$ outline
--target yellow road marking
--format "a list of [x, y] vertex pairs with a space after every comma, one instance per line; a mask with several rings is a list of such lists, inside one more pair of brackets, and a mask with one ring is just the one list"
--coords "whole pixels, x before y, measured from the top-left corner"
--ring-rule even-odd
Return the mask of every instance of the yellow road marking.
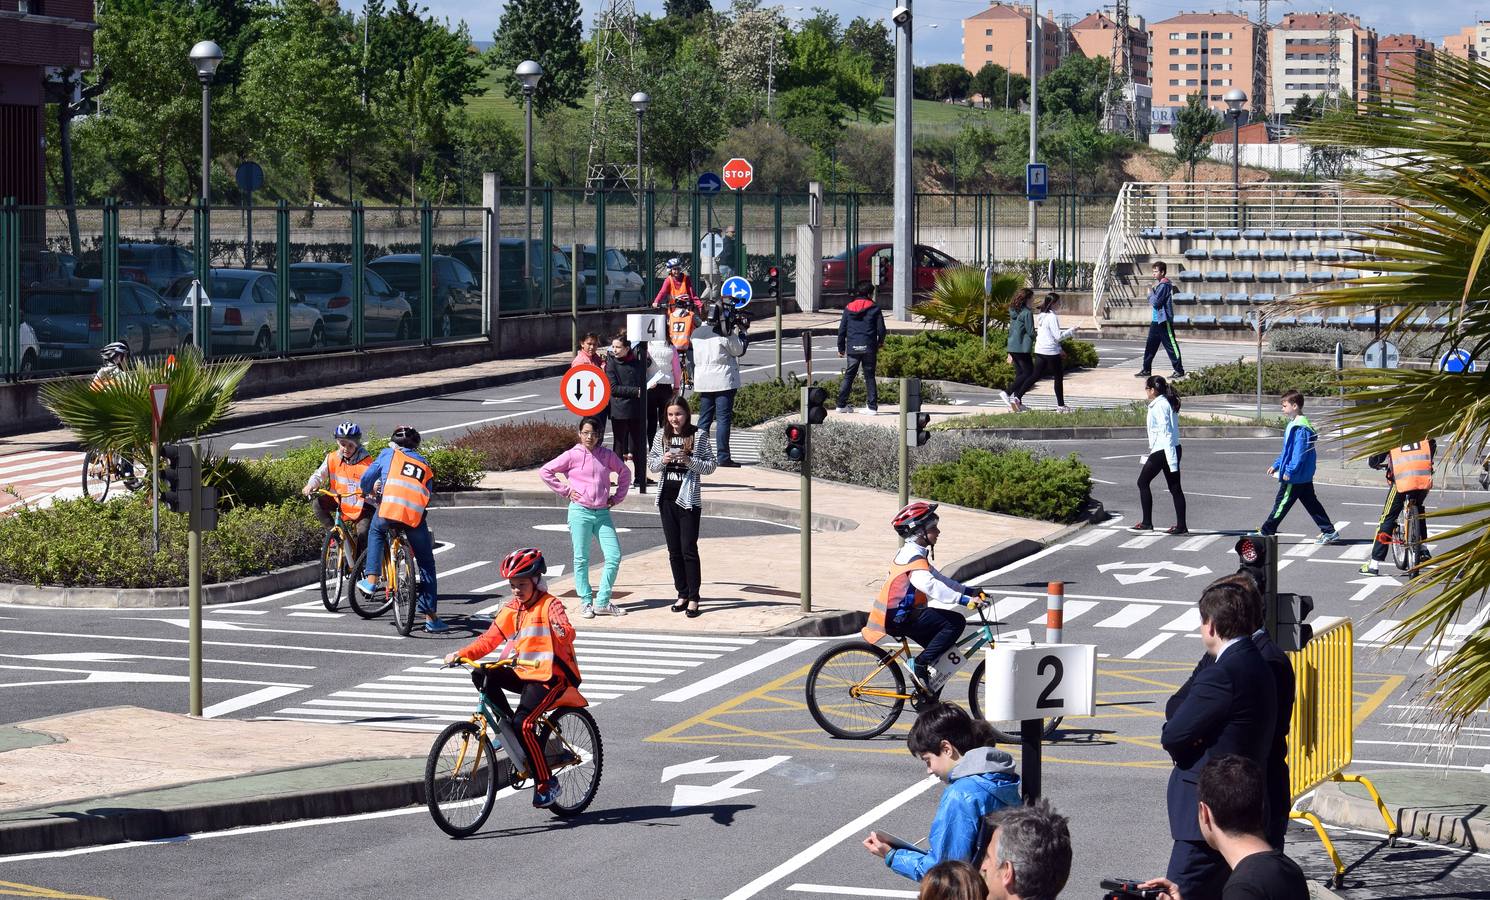
[[[1353, 728], [1359, 729], [1365, 721], [1405, 680], [1405, 676], [1399, 675], [1385, 676], [1379, 687], [1356, 706], [1353, 719]], [[1363, 692], [1357, 691], [1355, 695], [1359, 696]], [[1360, 682], [1360, 674], [1355, 681]]]
[[38, 886], [4, 881], [0, 881], [0, 895], [36, 898], [49, 898], [49, 900], [104, 900], [104, 898], [85, 895], [72, 894]]

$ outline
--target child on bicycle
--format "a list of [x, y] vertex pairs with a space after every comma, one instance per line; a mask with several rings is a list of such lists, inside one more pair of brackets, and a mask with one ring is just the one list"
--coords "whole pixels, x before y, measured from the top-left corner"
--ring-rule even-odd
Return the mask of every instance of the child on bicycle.
[[693, 286], [688, 276], [684, 271], [681, 259], [673, 256], [666, 263], [668, 274], [663, 281], [651, 307], [668, 309], [677, 305], [685, 305], [693, 308], [695, 312], [702, 313], [702, 304], [695, 293]]
[[[471, 644], [444, 657], [447, 664], [462, 658], [476, 660], [500, 647], [499, 659], [515, 658], [519, 664], [511, 668], [473, 671], [473, 681], [498, 710], [511, 720], [533, 769], [535, 808], [549, 808], [562, 795], [562, 786], [554, 779], [536, 730], [540, 717], [556, 706], [583, 706], [588, 705], [577, 689], [582, 680], [574, 647], [574, 632], [561, 601], [541, 587], [540, 580], [547, 568], [541, 550], [529, 548], [512, 551], [502, 562], [499, 569], [513, 591], [513, 598], [498, 611], [491, 626]], [[504, 689], [519, 695], [519, 705], [515, 713], [504, 694]]]
[[1415, 538], [1419, 546], [1418, 557], [1414, 562], [1417, 567], [1427, 563], [1432, 556], [1423, 544], [1426, 539], [1426, 526], [1422, 517], [1426, 498], [1433, 485], [1433, 466], [1436, 450], [1436, 440], [1431, 439], [1398, 446], [1387, 452], [1375, 454], [1368, 458], [1368, 465], [1374, 469], [1384, 469], [1389, 488], [1370, 559], [1360, 566], [1361, 574], [1378, 575], [1380, 563], [1386, 558], [1399, 517], [1407, 503], [1413, 504], [1420, 513], [1416, 520], [1418, 533], [1408, 537]]
[[[302, 495], [312, 499], [312, 509], [321, 525], [329, 530], [333, 524], [332, 510], [339, 505], [343, 519], [351, 529], [352, 553], [354, 558], [367, 535], [373, 519], [368, 506], [362, 499], [360, 485], [361, 477], [372, 463], [372, 458], [362, 443], [362, 432], [357, 422], [345, 421], [337, 426], [334, 432], [337, 449], [329, 452], [321, 465], [309, 478], [302, 490]], [[341, 496], [334, 498], [315, 495], [323, 486]]]
[[437, 617], [437, 577], [432, 536], [426, 520], [426, 510], [430, 499], [433, 471], [429, 462], [417, 451], [422, 436], [412, 426], [398, 426], [393, 432], [389, 444], [365, 470], [359, 483], [362, 494], [371, 497], [381, 489], [382, 497], [369, 531], [364, 574], [356, 588], [366, 595], [372, 595], [379, 587], [389, 523], [404, 528], [418, 568], [419, 586], [418, 608], [425, 618], [425, 632], [444, 633], [450, 627]]
[[918, 716], [906, 741], [910, 752], [925, 764], [928, 773], [947, 783], [932, 824], [926, 850], [897, 848], [886, 842], [878, 832], [871, 832], [862, 844], [896, 872], [919, 882], [932, 867], [945, 860], [963, 860], [976, 866], [989, 838], [986, 816], [996, 810], [1021, 804], [1021, 787], [1016, 765], [1010, 753], [995, 748], [991, 727], [954, 704], [937, 702], [924, 709]]
[[872, 644], [886, 636], [910, 638], [924, 648], [915, 659], [913, 668], [916, 679], [928, 686], [932, 677], [931, 668], [955, 642], [967, 623], [959, 608], [976, 608], [987, 602], [986, 594], [943, 575], [930, 564], [929, 557], [939, 537], [938, 504], [916, 501], [901, 509], [892, 520], [892, 527], [906, 541], [898, 552], [861, 635]]
[[128, 345], [121, 341], [116, 341], [106, 345], [101, 349], [100, 354], [103, 364], [97, 371], [91, 380], [90, 387], [94, 390], [101, 390], [123, 373], [129, 359], [130, 353]]

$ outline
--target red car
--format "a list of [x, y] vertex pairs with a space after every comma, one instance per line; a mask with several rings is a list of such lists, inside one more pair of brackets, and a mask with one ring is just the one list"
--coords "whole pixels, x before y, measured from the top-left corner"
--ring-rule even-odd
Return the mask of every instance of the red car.
[[[933, 287], [936, 273], [941, 270], [961, 265], [961, 263], [938, 249], [925, 245], [915, 244], [914, 249], [916, 265], [913, 282], [913, 290], [917, 292], [929, 292]], [[847, 251], [822, 260], [822, 286], [825, 293], [848, 292], [854, 285], [847, 283]], [[871, 280], [873, 268], [877, 263], [877, 257], [893, 258], [893, 243], [861, 243], [856, 249], [856, 269], [854, 276], [856, 280]], [[887, 271], [893, 273], [893, 261]]]

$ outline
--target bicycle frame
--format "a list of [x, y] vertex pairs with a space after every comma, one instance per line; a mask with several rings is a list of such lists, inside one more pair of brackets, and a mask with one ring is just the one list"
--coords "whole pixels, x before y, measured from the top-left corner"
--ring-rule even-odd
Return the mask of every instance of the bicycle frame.
[[[989, 621], [980, 611], [980, 622], [974, 631], [961, 638], [944, 654], [939, 662], [950, 661], [954, 665], [944, 672], [940, 669], [931, 683], [922, 686], [933, 692], [939, 689], [954, 676], [961, 672], [974, 670], [980, 661], [976, 655], [979, 650], [996, 642], [992, 627], [995, 623]], [[856, 699], [863, 697], [878, 697], [895, 700], [911, 700], [913, 695], [866, 686], [882, 671], [902, 658], [909, 660], [912, 654], [909, 639], [901, 638], [898, 647], [887, 655], [869, 674], [849, 688], [850, 696]], [[914, 667], [910, 667], [912, 684], [920, 684], [914, 673]]]

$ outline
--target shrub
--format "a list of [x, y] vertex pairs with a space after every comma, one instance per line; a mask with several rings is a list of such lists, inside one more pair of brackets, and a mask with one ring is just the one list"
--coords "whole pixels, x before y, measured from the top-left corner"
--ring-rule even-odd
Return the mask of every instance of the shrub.
[[1009, 299], [1025, 284], [1022, 276], [1005, 273], [993, 277], [991, 291], [984, 291], [984, 272], [975, 268], [958, 266], [937, 272], [930, 297], [914, 309], [917, 316], [951, 330], [981, 336], [986, 312], [990, 331], [1001, 326], [1007, 328]]
[[[47, 507], [22, 509], [0, 521], [0, 581], [40, 585], [136, 588], [156, 586], [174, 587], [187, 585], [187, 516], [161, 509], [160, 550], [152, 551], [151, 508], [148, 493], [143, 492], [102, 504], [86, 499], [60, 500]], [[308, 505], [302, 500], [261, 507], [238, 507], [222, 513], [217, 530], [204, 533], [202, 554], [204, 583], [214, 583], [266, 573], [278, 568], [312, 560], [318, 552], [321, 530]]]
[[[281, 455], [249, 460], [235, 460], [219, 457], [209, 462], [211, 469], [205, 480], [218, 488], [227, 505], [262, 506], [299, 498], [301, 489], [335, 445], [333, 441], [315, 440], [305, 445], [287, 450]], [[479, 453], [453, 444], [428, 444], [420, 449], [435, 472], [434, 489], [444, 491], [470, 489], [480, 481], [484, 462]], [[389, 444], [386, 439], [369, 436], [365, 445], [374, 456]]]
[[[794, 375], [785, 384], [774, 381], [759, 382], [743, 385], [736, 394], [732, 422], [735, 427], [748, 428], [781, 416], [791, 415], [801, 409], [800, 390], [804, 383]], [[896, 382], [884, 379], [877, 379], [879, 403], [893, 405], [898, 401], [898, 386]], [[861, 406], [867, 403], [867, 388], [864, 378], [856, 378], [849, 396], [849, 404]], [[821, 387], [828, 393], [830, 407], [835, 403], [842, 378], [834, 377], [815, 382], [816, 386]], [[922, 385], [922, 403], [935, 403], [944, 400], [945, 396], [937, 385]]]
[[915, 494], [937, 501], [1000, 513], [1059, 522], [1070, 522], [1078, 515], [1090, 496], [1091, 486], [1090, 470], [1074, 453], [1062, 458], [1042, 458], [1026, 450], [999, 452], [972, 448], [957, 460], [924, 467], [912, 472], [912, 484]]
[[1274, 329], [1268, 333], [1268, 348], [1278, 352], [1333, 353], [1337, 342], [1343, 343], [1345, 354], [1361, 353], [1369, 342], [1369, 337], [1358, 332], [1346, 329], [1317, 326], [1305, 326]]
[[[986, 349], [980, 336], [947, 330], [922, 331], [914, 336], [890, 335], [879, 357], [880, 370], [888, 377], [917, 377], [977, 385], [1005, 390], [1013, 383], [1014, 369], [1007, 361], [1006, 331], [990, 331]], [[1066, 369], [1095, 367], [1099, 361], [1095, 347], [1087, 342], [1068, 339], [1061, 344], [1067, 355]]]
[[481, 467], [488, 470], [510, 470], [531, 468], [547, 462], [572, 447], [577, 440], [574, 426], [547, 421], [492, 423], [470, 431], [453, 442], [452, 447], [475, 453], [479, 457]]
[[[1254, 394], [1257, 386], [1256, 363], [1240, 359], [1236, 362], [1213, 365], [1191, 373], [1185, 378], [1174, 383], [1183, 397], [1213, 394]], [[1263, 394], [1276, 395], [1295, 388], [1307, 395], [1336, 391], [1338, 385], [1337, 375], [1332, 367], [1309, 363], [1268, 361], [1263, 365]]]

